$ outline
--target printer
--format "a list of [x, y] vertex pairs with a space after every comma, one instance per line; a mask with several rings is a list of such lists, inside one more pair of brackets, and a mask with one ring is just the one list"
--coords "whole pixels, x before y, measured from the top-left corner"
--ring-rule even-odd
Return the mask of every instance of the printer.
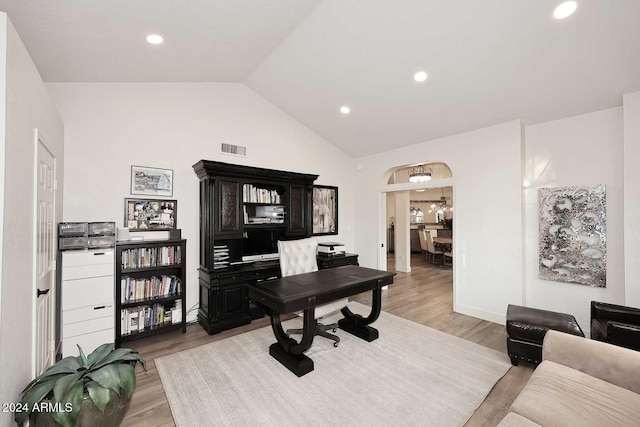
[[345, 251], [344, 244], [336, 242], [319, 242], [318, 245], [318, 254], [323, 256], [344, 255]]

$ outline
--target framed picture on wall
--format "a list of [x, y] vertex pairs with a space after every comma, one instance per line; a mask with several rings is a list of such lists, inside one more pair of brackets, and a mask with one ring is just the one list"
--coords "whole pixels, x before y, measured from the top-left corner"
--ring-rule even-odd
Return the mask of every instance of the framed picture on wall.
[[313, 186], [313, 235], [333, 235], [338, 234], [338, 187], [317, 185], [319, 186]]
[[128, 227], [130, 231], [154, 231], [175, 229], [177, 225], [177, 200], [140, 199], [125, 198], [125, 227]]
[[136, 195], [173, 196], [173, 170], [169, 169], [163, 169], [131, 165], [131, 194]]

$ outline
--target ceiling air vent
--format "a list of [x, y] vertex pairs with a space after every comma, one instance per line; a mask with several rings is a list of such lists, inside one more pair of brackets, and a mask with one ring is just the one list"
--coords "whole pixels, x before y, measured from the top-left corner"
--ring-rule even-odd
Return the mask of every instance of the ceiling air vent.
[[221, 153], [233, 155], [246, 157], [246, 147], [242, 146], [225, 143], [221, 143]]

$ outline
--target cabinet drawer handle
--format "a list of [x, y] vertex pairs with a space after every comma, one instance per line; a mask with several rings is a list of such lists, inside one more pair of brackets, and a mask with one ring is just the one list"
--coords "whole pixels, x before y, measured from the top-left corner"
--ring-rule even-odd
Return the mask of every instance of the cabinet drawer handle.
[[92, 309], [96, 310], [103, 309], [107, 307], [103, 305], [101, 306], [97, 306]]
[[97, 252], [93, 254], [95, 256], [104, 255], [107, 253], [103, 252]]

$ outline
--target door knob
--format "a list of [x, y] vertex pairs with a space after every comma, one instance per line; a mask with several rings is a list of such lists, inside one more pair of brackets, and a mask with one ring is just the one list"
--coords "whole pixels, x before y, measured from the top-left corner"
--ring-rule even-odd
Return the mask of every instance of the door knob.
[[50, 289], [45, 289], [47, 290], [42, 291], [39, 289], [37, 289], [37, 297], [42, 296], [40, 295], [45, 295], [49, 293]]

